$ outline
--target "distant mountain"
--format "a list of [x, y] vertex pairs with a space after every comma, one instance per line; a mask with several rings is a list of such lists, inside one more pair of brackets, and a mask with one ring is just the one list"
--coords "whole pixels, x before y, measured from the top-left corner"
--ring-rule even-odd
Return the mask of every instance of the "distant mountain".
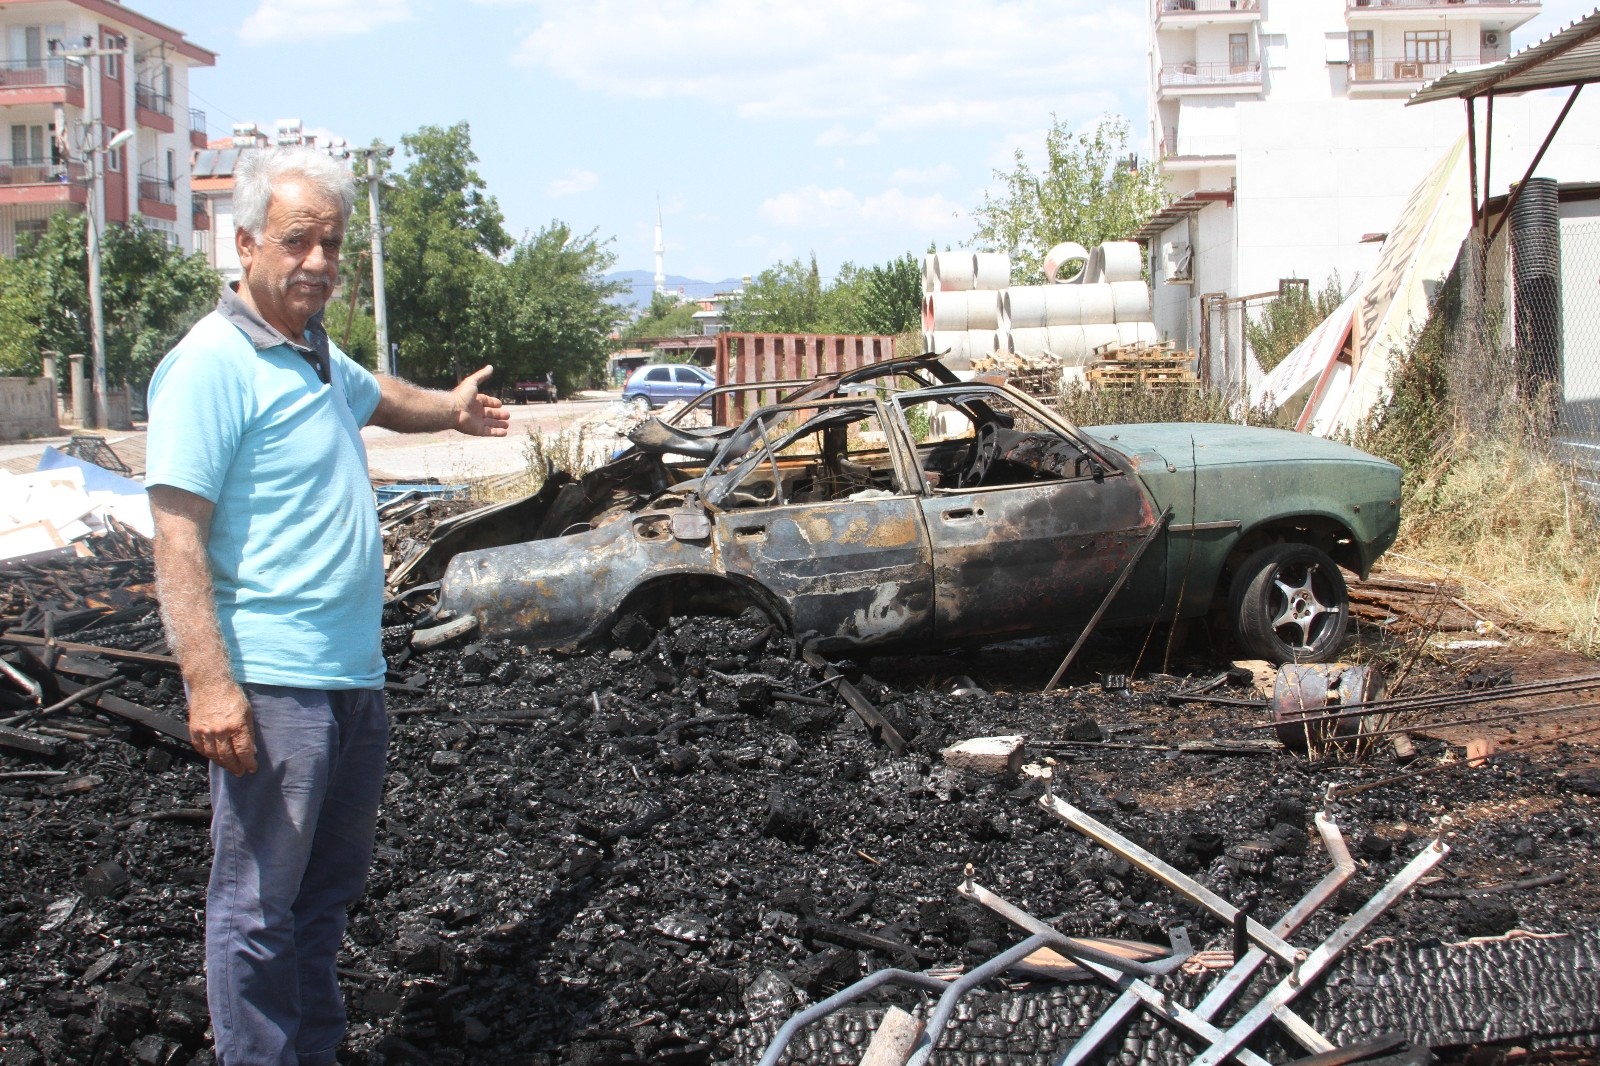
[[[654, 272], [645, 270], [614, 271], [603, 276], [603, 280], [610, 282], [620, 282], [629, 286], [624, 292], [613, 298], [613, 302], [627, 306], [636, 312], [648, 306], [654, 287]], [[736, 278], [710, 282], [669, 274], [664, 277], [668, 293], [680, 293], [690, 299], [708, 298], [716, 293], [739, 288], [742, 284], [741, 279]]]

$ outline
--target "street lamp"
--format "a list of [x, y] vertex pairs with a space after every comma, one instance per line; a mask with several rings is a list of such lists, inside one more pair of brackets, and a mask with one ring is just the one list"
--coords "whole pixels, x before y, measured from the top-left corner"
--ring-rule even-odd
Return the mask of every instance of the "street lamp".
[[100, 225], [99, 208], [103, 190], [103, 159], [106, 153], [115, 151], [134, 137], [135, 129], [124, 129], [117, 133], [103, 147], [90, 145], [90, 189], [87, 207], [87, 257], [93, 367], [94, 418], [98, 429], [109, 428], [108, 387], [106, 365], [98, 230]]

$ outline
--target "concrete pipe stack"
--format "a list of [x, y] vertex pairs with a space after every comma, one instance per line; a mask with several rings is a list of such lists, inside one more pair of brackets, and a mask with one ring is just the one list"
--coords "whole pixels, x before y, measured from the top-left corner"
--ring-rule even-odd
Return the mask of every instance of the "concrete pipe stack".
[[1009, 258], [997, 253], [931, 253], [924, 258], [924, 349], [944, 353], [955, 368], [969, 369], [973, 358], [999, 353], [1057, 357], [1066, 368], [1094, 362], [1096, 348], [1154, 343], [1160, 339], [1151, 316], [1149, 291], [1142, 279], [1142, 255], [1135, 242], [1107, 242], [1091, 250], [1070, 242], [1054, 246], [1044, 259], [1045, 286], [1009, 286]]
[[923, 334], [924, 350], [947, 353], [946, 363], [956, 370], [970, 369], [972, 358], [990, 355], [1000, 349], [1003, 340], [998, 336], [999, 298], [1010, 284], [1010, 257], [1001, 253], [943, 252], [928, 254], [924, 260]]

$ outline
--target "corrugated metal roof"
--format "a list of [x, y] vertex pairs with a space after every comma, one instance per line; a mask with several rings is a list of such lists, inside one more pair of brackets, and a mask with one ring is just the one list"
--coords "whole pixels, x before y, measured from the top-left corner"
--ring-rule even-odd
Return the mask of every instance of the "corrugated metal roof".
[[1410, 98], [1407, 106], [1436, 100], [1512, 94], [1541, 89], [1569, 87], [1600, 81], [1600, 8], [1567, 28], [1494, 64], [1451, 72], [1425, 86]]
[[1160, 236], [1166, 229], [1187, 217], [1198, 213], [1213, 203], [1233, 204], [1234, 195], [1231, 190], [1213, 190], [1192, 193], [1178, 199], [1147, 221], [1127, 239], [1146, 244]]

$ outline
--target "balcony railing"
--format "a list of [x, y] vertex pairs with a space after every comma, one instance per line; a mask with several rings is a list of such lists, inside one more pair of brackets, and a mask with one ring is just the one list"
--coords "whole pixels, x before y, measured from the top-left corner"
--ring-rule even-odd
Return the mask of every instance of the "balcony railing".
[[1431, 81], [1442, 76], [1451, 70], [1473, 66], [1479, 64], [1479, 56], [1468, 55], [1439, 60], [1422, 60], [1411, 58], [1380, 57], [1373, 59], [1351, 60], [1348, 67], [1351, 84]]
[[1258, 11], [1260, 7], [1259, 0], [1161, 0], [1161, 14], [1211, 13], [1234, 12], [1251, 12]]
[[207, 126], [206, 113], [201, 109], [189, 108], [189, 130], [204, 134], [207, 130]]
[[174, 190], [171, 183], [161, 179], [140, 177], [138, 187], [138, 194], [140, 199], [168, 205], [175, 204]]
[[1347, 0], [1347, 10], [1388, 8], [1401, 9], [1430, 9], [1454, 6], [1482, 7], [1487, 6], [1502, 7], [1506, 6], [1539, 7], [1542, 0]]
[[20, 161], [0, 162], [0, 186], [56, 184], [68, 184], [83, 180], [87, 177], [87, 172], [83, 165], [71, 162], [57, 163], [47, 159], [25, 159]]
[[84, 82], [81, 65], [59, 58], [36, 60], [20, 60], [0, 61], [0, 88], [67, 87], [81, 89]]
[[1261, 83], [1261, 66], [1258, 60], [1243, 64], [1234, 64], [1226, 62], [1182, 62], [1162, 66], [1160, 74], [1160, 85], [1165, 88], [1177, 88], [1240, 85], [1255, 85]]
[[135, 88], [135, 98], [137, 106], [164, 116], [171, 117], [172, 101], [171, 97], [157, 92], [154, 88], [139, 83]]

